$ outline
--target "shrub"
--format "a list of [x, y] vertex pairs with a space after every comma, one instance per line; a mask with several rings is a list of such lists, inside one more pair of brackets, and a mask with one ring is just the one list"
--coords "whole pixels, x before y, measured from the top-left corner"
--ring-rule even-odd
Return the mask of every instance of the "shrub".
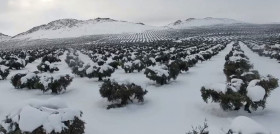
[[209, 134], [208, 127], [209, 127], [206, 121], [206, 119], [204, 123], [202, 126], [192, 127], [192, 131], [187, 132], [186, 134]]
[[58, 56], [51, 54], [47, 55], [42, 58], [42, 63], [45, 63], [43, 62], [48, 61], [50, 63], [57, 62], [61, 62], [61, 61]]
[[83, 77], [87, 76], [86, 71], [89, 67], [90, 69], [90, 65], [86, 64], [85, 63], [82, 67], [76, 66], [72, 68], [72, 73], [77, 75], [81, 77]]
[[40, 89], [45, 92], [51, 90], [51, 92], [56, 94], [60, 93], [64, 90], [66, 90], [66, 87], [69, 86], [73, 79], [74, 78], [69, 75], [63, 75], [54, 77], [50, 76], [46, 76], [42, 75], [43, 76], [38, 75], [35, 73], [30, 73], [26, 74], [17, 74], [12, 77], [11, 80], [12, 85], [17, 89], [27, 88], [28, 89]]
[[153, 66], [147, 67], [144, 73], [146, 76], [148, 78], [152, 80], [156, 81], [157, 84], [164, 85], [162, 84], [167, 84], [167, 83], [170, 79], [168, 69], [168, 67], [164, 65], [158, 66], [160, 65], [155, 65], [157, 66]]
[[108, 64], [109, 65], [115, 69], [119, 68], [117, 67], [120, 66], [120, 62], [116, 61], [113, 61]]
[[232, 51], [226, 56], [226, 61], [224, 71], [227, 77], [228, 83], [226, 87], [220, 86], [201, 87], [201, 92], [203, 100], [207, 103], [210, 98], [214, 102], [219, 103], [223, 110], [238, 110], [242, 107], [244, 107], [244, 110], [251, 113], [251, 109], [256, 110], [260, 107], [264, 109], [265, 108], [266, 100], [272, 90], [278, 87], [278, 79], [275, 78], [269, 75], [270, 76], [260, 78], [258, 71], [254, 70], [249, 70], [253, 67], [249, 63], [248, 59], [240, 48], [239, 46], [234, 46]]
[[173, 62], [168, 65], [169, 75], [169, 77], [175, 80], [181, 71], [179, 63], [176, 61]]
[[[244, 107], [244, 110], [250, 112], [248, 113], [252, 113], [250, 109], [256, 110], [260, 107], [265, 108], [266, 100], [272, 90], [278, 87], [278, 80], [270, 76], [271, 77], [253, 80], [247, 84], [244, 83], [240, 84], [240, 88], [233, 88], [233, 86], [231, 85], [235, 85], [237, 84], [228, 84], [228, 86], [224, 89], [220, 89], [216, 86], [212, 87], [203, 87], [201, 88], [201, 92], [203, 100], [207, 103], [210, 98], [214, 103], [219, 103], [222, 109], [225, 110], [238, 110], [242, 107]], [[246, 88], [243, 87], [245, 86]]]
[[35, 61], [37, 59], [35, 57], [31, 56], [26, 56], [25, 60], [26, 60], [27, 63], [31, 63]]
[[249, 61], [245, 59], [241, 59], [237, 61], [227, 61], [224, 66], [224, 72], [225, 74], [228, 78], [229, 80], [229, 77], [233, 75], [240, 76], [242, 75], [240, 74], [242, 74], [249, 71], [252, 67], [251, 63], [250, 65], [249, 62]]
[[156, 65], [156, 60], [154, 58], [150, 57], [151, 58], [147, 58], [145, 61], [146, 66], [152, 66]]
[[67, 86], [69, 86], [73, 79], [74, 78], [69, 75], [61, 75], [63, 76], [54, 77], [56, 78], [52, 77], [45, 79], [42, 80], [42, 78], [40, 82], [42, 85], [48, 85], [40, 88], [40, 89], [44, 91], [52, 90], [50, 91], [53, 93], [58, 94], [62, 92], [64, 90], [66, 90]]
[[7, 63], [6, 66], [7, 66], [11, 69], [14, 69], [19, 70], [23, 68], [27, 65], [25, 60], [19, 58], [17, 59], [13, 59], [6, 62]]
[[47, 61], [45, 61], [45, 62], [38, 65], [37, 68], [39, 71], [43, 72], [47, 72], [50, 71], [48, 72], [53, 73], [55, 71], [59, 71], [58, 67], [57, 67], [53, 64], [52, 64]]
[[105, 64], [101, 66], [90, 66], [86, 71], [86, 76], [90, 78], [96, 77], [96, 79], [97, 77], [99, 81], [103, 81], [101, 80], [105, 77], [110, 77], [113, 72], [115, 71], [114, 68], [113, 68], [110, 66], [106, 64]]
[[21, 75], [20, 73], [15, 75], [11, 78], [11, 82], [13, 86], [17, 89], [27, 88], [30, 89], [36, 89], [35, 84], [39, 82], [40, 80], [41, 79], [37, 76], [38, 75], [34, 73], [22, 74]]
[[132, 73], [134, 70], [132, 63], [133, 62], [125, 62], [122, 67], [124, 69], [125, 73]]
[[136, 60], [132, 62], [133, 69], [138, 71], [138, 72], [142, 71], [145, 67], [145, 66], [143, 62], [139, 60]]
[[113, 108], [122, 107], [126, 105], [130, 102], [133, 102], [133, 100], [137, 100], [139, 102], [143, 102], [144, 100], [144, 96], [147, 92], [148, 91], [141, 89], [143, 88], [139, 86], [134, 84], [135, 83], [129, 84], [118, 84], [117, 82], [113, 82], [109, 80], [105, 80], [100, 89], [100, 93], [103, 98], [108, 98], [106, 99], [110, 102], [114, 102], [113, 104], [109, 105], [108, 105], [107, 109]]
[[6, 78], [9, 74], [9, 68], [5, 66], [1, 65], [0, 66], [0, 80], [2, 80], [6, 79]]

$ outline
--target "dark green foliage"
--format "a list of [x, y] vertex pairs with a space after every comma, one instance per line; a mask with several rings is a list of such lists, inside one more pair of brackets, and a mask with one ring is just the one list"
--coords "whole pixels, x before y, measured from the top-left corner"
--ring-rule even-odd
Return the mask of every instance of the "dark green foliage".
[[21, 83], [20, 79], [25, 76], [27, 75], [25, 74], [18, 74], [14, 75], [11, 79], [11, 82], [14, 87], [18, 89], [19, 88], [21, 88]]
[[126, 62], [128, 63], [124, 63], [122, 66], [123, 70], [124, 68], [125, 73], [132, 73], [134, 70], [133, 66], [131, 62]]
[[256, 79], [260, 79], [260, 76], [258, 72], [259, 71], [253, 70], [249, 72], [246, 72], [239, 77], [245, 82], [248, 83], [253, 80]]
[[246, 101], [246, 97], [242, 96], [240, 93], [232, 91], [231, 89], [228, 89], [226, 93], [220, 92], [218, 92], [212, 89], [207, 89], [204, 87], [202, 87], [201, 90], [203, 100], [204, 100], [207, 104], [209, 99], [211, 99], [213, 101], [211, 102], [220, 103], [221, 108], [224, 110], [238, 110], [243, 106], [242, 102]]
[[175, 80], [181, 71], [180, 67], [179, 62], [174, 61], [173, 63], [172, 61], [172, 63], [168, 65], [169, 75], [169, 77]]
[[271, 91], [279, 86], [278, 83], [278, 79], [270, 75], [268, 75], [268, 76], [262, 79], [261, 80], [259, 83], [259, 85], [263, 87], [263, 88], [267, 90], [265, 91], [269, 94]]
[[29, 57], [25, 57], [27, 58], [25, 59], [27, 63], [31, 63], [35, 61], [36, 59], [36, 58], [32, 56], [27, 56]]
[[[98, 78], [99, 81], [102, 81], [104, 77], [110, 77], [113, 72], [114, 74], [115, 69], [110, 66], [106, 64], [105, 64], [101, 66], [90, 66], [86, 71], [86, 76], [89, 78]], [[88, 71], [89, 69], [93, 71]]]
[[42, 62], [43, 64], [46, 60], [47, 61], [51, 63], [56, 62], [61, 62], [61, 61], [58, 56], [50, 54], [45, 56], [42, 58]]
[[48, 72], [53, 73], [55, 71], [59, 71], [58, 67], [52, 66], [49, 62], [45, 62], [40, 64], [37, 66], [37, 69], [42, 72]]
[[119, 68], [117, 67], [120, 66], [120, 62], [116, 61], [113, 61], [108, 64], [109, 65], [115, 69]]
[[133, 60], [132, 67], [133, 69], [138, 71], [138, 72], [142, 71], [145, 67], [144, 63], [143, 62], [139, 60], [135, 60], [134, 62]]
[[248, 61], [243, 59], [244, 60], [237, 61], [239, 62], [228, 61], [225, 63], [224, 68], [224, 72], [228, 78], [228, 80], [230, 76], [233, 75], [241, 76], [241, 74], [245, 73], [243, 72], [248, 72], [252, 67], [251, 63], [250, 65]]
[[63, 92], [61, 91], [66, 90], [66, 87], [69, 86], [73, 79], [73, 77], [68, 76], [70, 75], [66, 75], [64, 76], [59, 76], [61, 77], [57, 79], [53, 79], [53, 77], [51, 81], [48, 85], [48, 89], [46, 90], [51, 90], [53, 94], [54, 93], [57, 94]]
[[126, 105], [130, 102], [133, 102], [133, 100], [137, 100], [139, 102], [143, 102], [144, 100], [144, 96], [147, 92], [148, 91], [141, 89], [143, 88], [139, 86], [134, 84], [135, 83], [129, 84], [118, 84], [117, 82], [113, 82], [109, 80], [105, 80], [100, 89], [100, 93], [103, 98], [108, 98], [106, 99], [110, 102], [114, 102], [112, 103], [114, 104], [108, 105], [107, 109], [113, 108], [122, 107]]
[[[68, 75], [62, 76], [60, 76], [56, 78], [51, 77], [39, 76], [37, 74], [33, 73], [28, 73], [30, 74], [17, 74], [12, 77], [11, 80], [12, 85], [17, 89], [21, 89], [25, 88], [30, 89], [40, 89], [45, 92], [51, 90], [53, 94], [54, 93], [57, 94], [63, 92], [61, 91], [66, 90], [66, 87], [69, 86], [73, 79], [74, 78]], [[24, 81], [26, 82], [22, 82], [22, 78]], [[27, 76], [29, 77], [26, 77]], [[43, 82], [45, 83], [42, 83]]]
[[86, 65], [81, 67], [77, 66], [76, 66], [72, 68], [72, 73], [77, 75], [81, 77], [83, 77], [87, 76], [86, 71], [90, 66], [91, 65]]
[[[248, 59], [238, 45], [234, 45], [233, 49], [226, 57], [226, 62], [224, 68], [224, 73], [226, 74], [228, 82], [228, 86], [226, 87], [225, 92], [218, 92], [214, 89], [207, 89], [204, 87], [201, 88], [201, 92], [203, 100], [207, 103], [208, 99], [212, 99], [212, 101], [219, 104], [223, 110], [238, 110], [242, 107], [244, 107], [244, 110], [251, 113], [251, 109], [256, 110], [260, 107], [265, 108], [266, 100], [271, 91], [272, 90], [278, 87], [278, 80], [270, 75], [264, 78], [260, 78], [258, 71], [254, 70], [249, 70], [253, 67], [249, 63]], [[247, 88], [251, 88], [252, 86], [261, 86], [265, 91], [265, 95], [263, 99], [258, 101], [252, 101], [247, 95]], [[234, 57], [233, 60], [230, 58]], [[251, 80], [253, 82], [250, 84]], [[256, 81], [256, 85], [254, 85]], [[247, 86], [250, 85], [250, 87]]]
[[[35, 84], [36, 82], [37, 84], [40, 80], [40, 78], [34, 73], [29, 73], [29, 75], [25, 74], [17, 74], [12, 77], [11, 80], [12, 85], [17, 89], [27, 88], [30, 89], [36, 89]], [[22, 81], [23, 80], [25, 81]]]
[[13, 60], [15, 59], [11, 60], [8, 62], [9, 63], [5, 65], [7, 66], [11, 69], [19, 70], [23, 68], [27, 65], [25, 61], [26, 60], [20, 59]]
[[140, 60], [134, 60], [136, 61], [128, 62], [124, 63], [122, 66], [122, 67], [125, 71], [127, 73], [131, 73], [135, 70], [139, 71], [138, 72], [142, 71], [145, 67], [144, 63]]

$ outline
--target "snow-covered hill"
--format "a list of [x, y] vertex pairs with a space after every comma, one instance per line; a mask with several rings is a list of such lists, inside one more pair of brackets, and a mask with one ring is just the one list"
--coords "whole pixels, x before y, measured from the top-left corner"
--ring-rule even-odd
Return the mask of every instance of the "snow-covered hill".
[[0, 42], [9, 40], [11, 37], [7, 35], [0, 33]]
[[28, 32], [21, 33], [12, 38], [17, 39], [46, 39], [67, 38], [78, 37], [90, 35], [111, 34], [132, 33], [141, 33], [148, 30], [158, 30], [163, 28], [161, 27], [149, 26], [142, 23], [134, 23], [123, 21], [114, 20], [109, 18], [95, 18], [97, 19], [93, 19], [82, 21], [84, 20], [68, 19], [64, 19], [53, 21], [47, 24], [35, 27], [27, 31]]
[[195, 27], [208, 26], [219, 25], [223, 25], [236, 24], [245, 23], [243, 22], [231, 19], [223, 18], [216, 18], [208, 17], [206, 18], [199, 19], [195, 18], [189, 18], [185, 20], [178, 20], [173, 23], [169, 24], [167, 27], [173, 28], [176, 29], [185, 29]]

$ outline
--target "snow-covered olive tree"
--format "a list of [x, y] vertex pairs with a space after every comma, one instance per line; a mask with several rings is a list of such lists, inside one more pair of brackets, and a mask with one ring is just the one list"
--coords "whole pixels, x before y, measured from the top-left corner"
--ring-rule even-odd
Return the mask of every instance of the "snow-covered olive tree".
[[133, 84], [135, 83], [124, 84], [120, 84], [116, 82], [109, 80], [105, 80], [100, 89], [100, 93], [103, 98], [108, 98], [106, 99], [110, 102], [113, 102], [113, 104], [108, 105], [107, 109], [114, 108], [122, 107], [126, 105], [130, 102], [133, 103], [133, 100], [137, 100], [139, 102], [143, 102], [144, 100], [144, 95], [148, 92], [145, 90], [140, 86]]

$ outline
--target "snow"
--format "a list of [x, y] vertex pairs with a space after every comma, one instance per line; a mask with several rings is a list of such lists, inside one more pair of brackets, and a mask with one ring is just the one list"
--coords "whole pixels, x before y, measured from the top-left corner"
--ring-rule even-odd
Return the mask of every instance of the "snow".
[[4, 72], [6, 69], [9, 69], [9, 67], [2, 65], [0, 65], [0, 71]]
[[208, 26], [217, 25], [226, 25], [233, 24], [244, 23], [242, 22], [230, 19], [222, 18], [215, 18], [207, 17], [209, 18], [195, 19], [197, 18], [188, 19], [184, 21], [179, 22], [178, 20], [176, 24], [176, 22], [168, 25], [168, 27], [176, 29], [186, 29], [194, 27]]
[[0, 35], [0, 42], [3, 42], [8, 40], [12, 37], [2, 34], [1, 32]]
[[142, 25], [134, 23], [121, 21], [108, 21], [88, 20], [75, 22], [75, 26], [67, 26], [67, 24], [60, 24], [62, 20], [58, 20], [55, 24], [57, 25], [53, 26], [49, 24], [43, 26], [39, 29], [31, 32], [31, 33], [26, 32], [18, 35], [19, 36], [15, 36], [15, 39], [50, 39], [65, 38], [78, 37], [90, 35], [115, 34], [132, 33], [141, 33], [145, 31], [152, 30], [160, 30], [164, 28], [162, 27], [150, 26], [146, 25]]
[[247, 89], [247, 96], [254, 102], [260, 101], [264, 99], [265, 93], [265, 89], [263, 87], [259, 86], [248, 86]]
[[157, 76], [161, 76], [166, 75], [164, 76], [169, 76], [169, 73], [167, 69], [167, 66], [163, 65], [154, 65], [156, 66], [152, 66], [146, 67], [149, 69], [154, 71], [157, 75]]
[[248, 61], [248, 59], [242, 57], [238, 55], [239, 56], [231, 56], [229, 59], [229, 61], [234, 62], [239, 62], [243, 60]]
[[[46, 130], [47, 133], [51, 133], [52, 131], [57, 132], [61, 132], [63, 129], [68, 128], [64, 125], [63, 121], [70, 121], [74, 120], [74, 116], [80, 118], [80, 111], [78, 110], [68, 108], [66, 104], [60, 99], [56, 98], [52, 98], [44, 101], [34, 99], [29, 101], [26, 105], [18, 109], [11, 113], [8, 117], [9, 118], [13, 119], [14, 122], [18, 123], [19, 127], [22, 131], [23, 132], [31, 132], [38, 128], [38, 127], [42, 126], [44, 130]], [[10, 130], [7, 127], [9, 123], [2, 122], [1, 125], [6, 126], [5, 130]]]
[[207, 89], [210, 89], [216, 91], [216, 92], [220, 92], [225, 93], [227, 90], [226, 84], [224, 83], [212, 83], [214, 84], [210, 84], [203, 86]]
[[[155, 85], [153, 81], [149, 80], [142, 72], [138, 72], [126, 74], [122, 69], [117, 69], [110, 78], [118, 81], [123, 81], [133, 82], [138, 85], [141, 85], [144, 89], [148, 90], [148, 94], [146, 95], [144, 104], [132, 104], [122, 108], [106, 110], [108, 104], [107, 100], [100, 97], [99, 89], [102, 83], [95, 79], [75, 77], [65, 93], [60, 95], [44, 94], [40, 91], [34, 90], [17, 90], [10, 84], [10, 79], [13, 74], [31, 72], [37, 70], [36, 66], [40, 64], [41, 58], [29, 64], [22, 70], [11, 70], [11, 74], [8, 76], [8, 80], [0, 81], [0, 88], [1, 92], [0, 97], [0, 120], [5, 119], [5, 116], [11, 112], [18, 105], [31, 98], [43, 101], [35, 104], [33, 100], [30, 107], [39, 107], [44, 103], [45, 107], [56, 109], [55, 107], [60, 107], [65, 108], [64, 104], [58, 104], [59, 101], [54, 100], [46, 103], [45, 101], [55, 96], [60, 98], [70, 106], [79, 109], [83, 112], [83, 119], [86, 123], [85, 130], [85, 134], [91, 134], [95, 133], [102, 134], [110, 134], [114, 133], [119, 134], [144, 134], [173, 134], [182, 134], [192, 129], [191, 127], [199, 125], [207, 118], [210, 134], [219, 134], [221, 130], [227, 130], [231, 127], [231, 123], [234, 118], [240, 116], [247, 116], [259, 123], [273, 133], [277, 134], [279, 131], [280, 110], [279, 103], [279, 98], [280, 92], [279, 88], [273, 91], [267, 101], [266, 109], [249, 114], [243, 111], [223, 111], [218, 104], [207, 104], [202, 100], [201, 95], [200, 88], [208, 83], [215, 83], [226, 84], [226, 77], [223, 71], [225, 60], [225, 56], [231, 49], [231, 44], [217, 55], [212, 57], [209, 61], [198, 63], [187, 72], [179, 75], [176, 81], [172, 81], [167, 85], [161, 86]], [[280, 78], [280, 71], [279, 73], [280, 64], [275, 60], [259, 56], [242, 47], [243, 49], [254, 65], [261, 75], [273, 74], [275, 77]], [[64, 61], [66, 56], [65, 54], [59, 58], [63, 61], [56, 66], [61, 70], [51, 75], [66, 74], [72, 71]], [[78, 51], [80, 59], [86, 63], [93, 64], [90, 58]], [[50, 128], [57, 129], [50, 125]], [[54, 120], [51, 116], [49, 120]], [[52, 121], [54, 125], [57, 123]]]
[[261, 125], [255, 121], [245, 116], [239, 116], [235, 118], [234, 118], [231, 124], [231, 127], [230, 127], [232, 131], [236, 133], [249, 134], [270, 134], [270, 132], [268, 131]]
[[21, 84], [27, 83], [27, 81], [37, 76], [35, 73], [27, 73], [26, 76], [22, 77], [21, 80]]
[[35, 130], [37, 128], [41, 126], [48, 117], [48, 113], [42, 112], [37, 109], [30, 106], [27, 106], [23, 108], [22, 109], [19, 116], [20, 118], [18, 123], [21, 130], [25, 132], [31, 132]]
[[235, 92], [239, 91], [242, 85], [243, 84], [244, 84], [243, 80], [241, 79], [240, 79], [235, 78], [231, 79], [231, 81], [230, 85], [235, 88], [231, 88], [234, 89], [236, 90], [234, 90]]

